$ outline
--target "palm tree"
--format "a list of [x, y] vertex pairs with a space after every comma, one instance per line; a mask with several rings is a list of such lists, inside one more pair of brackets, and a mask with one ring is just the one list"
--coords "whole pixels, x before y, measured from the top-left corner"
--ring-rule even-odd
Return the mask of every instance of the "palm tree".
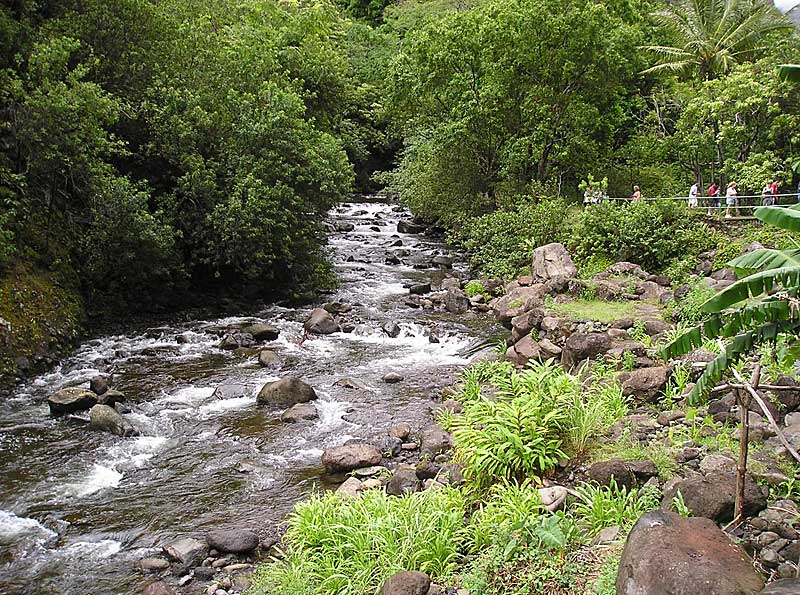
[[684, 72], [698, 70], [701, 78], [707, 79], [726, 74], [736, 64], [750, 59], [765, 49], [765, 38], [768, 33], [792, 27], [768, 0], [673, 0], [667, 8], [655, 13], [656, 18], [671, 31], [677, 42], [675, 46], [647, 46], [643, 48], [660, 56], [661, 62], [643, 72], [665, 70]]

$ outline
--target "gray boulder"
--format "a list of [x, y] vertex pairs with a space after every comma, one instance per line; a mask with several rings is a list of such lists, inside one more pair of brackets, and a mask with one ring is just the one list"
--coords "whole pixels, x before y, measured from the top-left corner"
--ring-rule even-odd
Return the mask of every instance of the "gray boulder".
[[98, 395], [102, 395], [107, 392], [110, 387], [110, 381], [109, 376], [99, 375], [93, 377], [90, 381], [90, 390]]
[[396, 470], [386, 488], [387, 494], [391, 495], [400, 496], [419, 491], [419, 480], [415, 467], [407, 467], [403, 466]]
[[470, 307], [470, 300], [461, 289], [452, 288], [447, 290], [443, 300], [446, 311], [455, 314], [462, 314], [467, 312]]
[[431, 424], [420, 432], [420, 448], [421, 454], [435, 455], [446, 451], [452, 448], [452, 439], [451, 435], [436, 424]]
[[588, 359], [593, 359], [599, 355], [607, 352], [612, 347], [613, 343], [610, 336], [607, 332], [591, 333], [575, 332], [566, 341], [562, 353], [562, 362], [565, 367], [570, 368]]
[[400, 219], [397, 224], [397, 229], [398, 233], [413, 234], [421, 234], [426, 230], [426, 226], [422, 225], [406, 219]]
[[428, 594], [430, 588], [431, 582], [428, 576], [424, 573], [413, 571], [404, 571], [394, 575], [385, 581], [380, 591], [379, 595], [424, 595]]
[[800, 578], [787, 578], [775, 581], [766, 586], [761, 593], [761, 595], [796, 595], [800, 594]]
[[618, 375], [618, 380], [622, 386], [623, 395], [627, 397], [632, 397], [643, 402], [655, 402], [663, 392], [665, 390], [669, 375], [669, 368], [665, 366], [657, 366], [655, 367], [641, 368], [627, 372], [623, 372]]
[[263, 367], [269, 368], [280, 367], [280, 359], [278, 355], [273, 351], [265, 349], [259, 352], [258, 360], [259, 364]]
[[763, 580], [753, 566], [752, 561], [741, 547], [732, 542], [712, 521], [704, 518], [684, 518], [674, 513], [661, 511], [651, 511], [642, 516], [629, 534], [620, 562], [616, 583], [616, 595], [756, 595], [763, 587]]
[[510, 328], [512, 319], [523, 314], [528, 311], [542, 306], [547, 289], [543, 284], [538, 284], [527, 287], [518, 287], [513, 289], [502, 297], [494, 300], [490, 303], [493, 313], [499, 322]]
[[400, 326], [396, 322], [392, 321], [387, 321], [382, 325], [381, 329], [388, 337], [393, 338], [397, 338], [400, 334], [402, 330]]
[[531, 335], [527, 335], [518, 341], [506, 351], [506, 359], [512, 362], [519, 367], [524, 367], [530, 360], [538, 361], [542, 359], [542, 350], [538, 344]]
[[275, 341], [279, 336], [280, 331], [275, 326], [263, 323], [259, 323], [250, 326], [244, 329], [245, 332], [251, 334], [256, 341]]
[[188, 567], [200, 565], [204, 559], [208, 556], [209, 548], [205, 542], [192, 538], [182, 538], [165, 545], [163, 548], [164, 553], [172, 559]]
[[118, 403], [122, 403], [126, 401], [126, 396], [121, 392], [117, 390], [113, 389], [109, 389], [98, 397], [98, 403], [108, 405], [112, 407]]
[[330, 313], [322, 308], [315, 308], [310, 314], [304, 325], [305, 330], [313, 334], [325, 335], [334, 333], [338, 331], [339, 327]]
[[279, 380], [265, 384], [258, 394], [256, 402], [260, 405], [269, 405], [283, 407], [289, 407], [298, 403], [306, 403], [317, 399], [317, 395], [314, 389], [310, 385], [295, 377], [286, 377]]
[[249, 553], [257, 548], [259, 544], [259, 536], [253, 531], [248, 529], [236, 528], [220, 528], [208, 532], [206, 538], [209, 548], [215, 549], [221, 552], [239, 554]]
[[131, 436], [137, 434], [137, 431], [114, 408], [107, 405], [99, 404], [92, 407], [90, 411], [90, 418], [89, 429], [111, 433], [120, 436]]
[[[718, 523], [724, 523], [732, 520], [734, 508], [736, 489], [736, 476], [732, 473], [711, 473], [705, 476], [688, 479], [670, 484], [664, 492], [662, 507], [667, 508], [671, 505], [673, 497], [680, 492], [687, 507], [695, 517], [703, 517], [713, 520]], [[744, 515], [753, 516], [765, 508], [768, 501], [759, 486], [748, 477], [745, 482]]]
[[629, 489], [645, 483], [651, 478], [658, 476], [658, 469], [654, 463], [648, 460], [626, 461], [618, 458], [594, 463], [589, 467], [588, 472], [589, 478], [602, 486], [608, 486], [612, 477], [618, 486], [624, 486]]
[[84, 389], [76, 387], [71, 387], [57, 391], [48, 397], [48, 403], [51, 415], [58, 415], [87, 410], [91, 409], [98, 401], [98, 397], [94, 392]]
[[556, 278], [571, 279], [577, 277], [577, 269], [565, 247], [559, 243], [552, 243], [536, 248], [533, 253], [532, 264], [532, 278], [545, 281]]
[[250, 395], [250, 388], [245, 385], [237, 384], [224, 384], [217, 387], [212, 394], [212, 397], [220, 400], [224, 400], [244, 397]]
[[352, 443], [325, 450], [322, 456], [322, 462], [327, 471], [331, 473], [345, 472], [364, 467], [368, 467], [378, 465], [382, 458], [380, 451], [375, 446], [365, 443]]
[[316, 407], [310, 403], [297, 403], [282, 413], [281, 420], [288, 423], [297, 423], [303, 421], [318, 419], [318, 413]]

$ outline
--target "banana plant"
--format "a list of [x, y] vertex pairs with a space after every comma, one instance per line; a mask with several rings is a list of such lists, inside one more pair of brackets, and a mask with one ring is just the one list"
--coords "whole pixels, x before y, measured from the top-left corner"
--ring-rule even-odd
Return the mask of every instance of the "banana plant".
[[781, 79], [787, 81], [791, 82], [800, 83], [800, 64], [785, 64], [778, 67], [778, 72]]
[[[738, 280], [702, 304], [702, 310], [708, 314], [707, 319], [676, 338], [661, 351], [665, 359], [677, 357], [698, 348], [708, 339], [720, 339], [724, 343], [721, 352], [706, 368], [689, 396], [689, 401], [694, 402], [717, 384], [728, 369], [757, 346], [775, 341], [781, 336], [789, 336], [794, 342], [800, 335], [800, 250], [761, 249], [740, 256], [728, 263], [737, 274]], [[761, 207], [755, 210], [755, 216], [764, 223], [792, 232], [800, 232], [800, 204], [789, 207]]]

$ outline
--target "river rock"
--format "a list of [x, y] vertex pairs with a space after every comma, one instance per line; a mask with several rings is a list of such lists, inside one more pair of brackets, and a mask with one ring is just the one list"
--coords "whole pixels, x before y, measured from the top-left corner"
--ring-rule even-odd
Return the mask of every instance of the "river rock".
[[384, 582], [381, 588], [379, 595], [424, 595], [428, 594], [431, 583], [430, 579], [425, 573], [414, 571], [403, 571], [394, 575]]
[[93, 430], [108, 432], [120, 436], [131, 436], [137, 433], [136, 431], [114, 408], [106, 405], [99, 404], [92, 407], [90, 411], [90, 419], [89, 428]]
[[388, 432], [389, 436], [402, 440], [406, 440], [411, 432], [411, 428], [408, 423], [402, 422], [391, 427]]
[[404, 380], [403, 376], [399, 374], [394, 372], [390, 372], [383, 376], [383, 381], [388, 384], [393, 384], [398, 383]]
[[588, 359], [593, 359], [599, 355], [607, 352], [612, 346], [612, 340], [607, 332], [590, 333], [576, 332], [571, 335], [566, 341], [562, 353], [562, 362], [566, 368], [570, 368]]
[[499, 322], [510, 328], [512, 319], [523, 314], [528, 311], [542, 306], [547, 289], [544, 285], [538, 284], [528, 287], [519, 287], [514, 289], [502, 297], [498, 298], [490, 303], [493, 313]]
[[275, 326], [262, 323], [249, 326], [244, 329], [244, 332], [249, 333], [255, 340], [260, 342], [265, 341], [275, 341], [279, 336], [280, 331]]
[[773, 582], [768, 585], [761, 591], [761, 595], [796, 595], [800, 594], [800, 578], [785, 578]]
[[446, 451], [452, 448], [452, 439], [451, 435], [436, 424], [432, 424], [423, 429], [420, 435], [420, 449], [422, 454], [435, 455]]
[[532, 336], [528, 335], [518, 341], [506, 351], [506, 359], [512, 362], [519, 367], [524, 367], [530, 360], [537, 361], [542, 360], [542, 353], [538, 343], [534, 340]]
[[[669, 508], [673, 498], [680, 492], [687, 507], [694, 516], [711, 519], [718, 523], [724, 523], [732, 520], [736, 490], [736, 475], [732, 473], [712, 473], [705, 476], [687, 479], [670, 484], [664, 491], [662, 507]], [[744, 515], [753, 516], [766, 507], [767, 501], [759, 486], [748, 477], [745, 482]]]
[[623, 395], [627, 397], [632, 397], [641, 401], [651, 403], [656, 401], [663, 392], [667, 384], [669, 373], [669, 368], [665, 366], [655, 366], [657, 367], [641, 368], [627, 372], [621, 372], [617, 378], [619, 383], [622, 385]]
[[305, 330], [313, 334], [326, 335], [334, 333], [339, 330], [339, 326], [329, 312], [322, 308], [315, 308], [310, 314], [304, 325]]
[[352, 443], [324, 450], [322, 457], [322, 463], [328, 472], [332, 473], [345, 472], [359, 468], [377, 465], [381, 462], [382, 457], [380, 452], [375, 446], [365, 443]]
[[355, 230], [355, 226], [353, 223], [344, 221], [337, 221], [333, 223], [334, 229], [338, 232], [347, 233], [345, 232], [350, 232]]
[[302, 421], [317, 419], [318, 417], [318, 413], [316, 407], [310, 403], [297, 403], [282, 413], [281, 420], [288, 423], [296, 423]]
[[317, 395], [314, 389], [310, 385], [295, 377], [286, 377], [279, 380], [265, 384], [258, 394], [257, 399], [257, 403], [261, 405], [270, 405], [282, 407], [288, 407], [300, 403], [306, 403], [317, 399]]
[[699, 465], [699, 469], [703, 474], [718, 473], [735, 473], [738, 464], [731, 458], [723, 455], [711, 453], [705, 456]]
[[381, 328], [384, 333], [391, 338], [395, 338], [399, 336], [402, 330], [400, 326], [396, 322], [392, 321], [388, 321], [383, 324]]
[[143, 595], [175, 595], [175, 592], [163, 581], [158, 581], [148, 585], [143, 591]]
[[209, 549], [207, 543], [193, 538], [182, 538], [170, 543], [163, 547], [163, 551], [172, 559], [182, 564], [187, 567], [198, 566], [208, 555]]
[[51, 415], [58, 415], [91, 409], [98, 401], [97, 395], [89, 390], [76, 387], [72, 387], [59, 390], [48, 397], [48, 403]]
[[629, 489], [647, 482], [650, 478], [658, 476], [658, 469], [654, 463], [648, 460], [628, 461], [617, 458], [595, 463], [589, 467], [588, 472], [590, 479], [602, 486], [608, 486], [612, 477], [618, 486], [623, 486]]
[[422, 225], [406, 219], [400, 219], [397, 224], [397, 230], [399, 233], [414, 234], [421, 234], [426, 230], [426, 226]]
[[403, 466], [396, 470], [386, 488], [386, 493], [390, 495], [399, 496], [419, 491], [419, 481], [415, 467]]
[[552, 243], [536, 248], [533, 253], [531, 273], [534, 279], [545, 281], [556, 278], [571, 279], [577, 277], [577, 269], [563, 244], [557, 243]]
[[241, 347], [242, 348], [251, 347], [256, 342], [251, 334], [244, 332], [235, 332], [233, 333], [227, 333], [222, 339], [218, 346], [219, 349], [232, 351]]
[[616, 595], [755, 595], [761, 591], [764, 583], [747, 554], [710, 520], [703, 518], [684, 518], [677, 514], [663, 511], [651, 511], [642, 516], [629, 534], [620, 562], [616, 583]]
[[360, 492], [364, 489], [363, 482], [355, 477], [349, 477], [336, 489], [336, 493], [346, 497], [354, 498], [358, 496]]
[[273, 351], [265, 349], [259, 352], [258, 361], [262, 367], [271, 368], [280, 367], [280, 359], [278, 355]]
[[410, 294], [415, 295], [423, 295], [431, 292], [432, 288], [430, 283], [422, 283], [424, 284], [419, 284], [411, 286], [409, 290]]
[[217, 387], [212, 394], [212, 397], [220, 400], [224, 400], [245, 397], [250, 395], [250, 388], [245, 385], [237, 384], [224, 384]]
[[455, 314], [462, 314], [468, 312], [470, 305], [470, 301], [461, 289], [452, 288], [447, 290], [443, 299], [444, 304], [446, 311]]
[[98, 375], [93, 377], [90, 381], [90, 390], [99, 396], [104, 394], [110, 387], [110, 377], [103, 375]]
[[168, 561], [162, 558], [145, 558], [139, 561], [139, 566], [143, 571], [148, 572], [158, 572], [163, 571], [168, 569], [170, 565]]
[[256, 532], [249, 529], [241, 528], [220, 528], [208, 532], [206, 538], [209, 548], [215, 549], [221, 552], [239, 554], [248, 553], [256, 549], [259, 544], [259, 538]]

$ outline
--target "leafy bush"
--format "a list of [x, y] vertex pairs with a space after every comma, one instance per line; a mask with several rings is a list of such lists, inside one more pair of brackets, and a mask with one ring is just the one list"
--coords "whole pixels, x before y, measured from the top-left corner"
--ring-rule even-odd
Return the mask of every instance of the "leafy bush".
[[661, 502], [660, 491], [655, 488], [628, 489], [624, 486], [618, 486], [613, 478], [608, 486], [598, 486], [591, 484], [585, 484], [576, 490], [580, 497], [575, 506], [574, 511], [579, 523], [589, 535], [594, 535], [604, 528], [616, 525], [628, 530], [638, 519], [642, 514], [659, 507]]
[[478, 280], [470, 280], [466, 285], [464, 289], [465, 293], [468, 297], [472, 297], [480, 295], [488, 296], [488, 291], [482, 282]]
[[682, 202], [672, 201], [641, 202], [618, 204], [606, 202], [583, 211], [572, 237], [571, 247], [580, 262], [584, 262], [592, 258], [605, 257], [637, 263], [649, 272], [661, 272], [675, 259], [682, 259], [713, 248], [717, 245], [716, 233], [701, 221], [701, 215], [688, 210]]
[[470, 252], [470, 264], [473, 269], [486, 276], [507, 279], [514, 278], [524, 269], [529, 268], [532, 249], [538, 246], [552, 242], [564, 241], [568, 232], [568, 208], [565, 201], [558, 199], [547, 199], [536, 203], [529, 197], [520, 197], [512, 208], [501, 210], [468, 220], [452, 238]]
[[503, 481], [492, 486], [487, 495], [485, 502], [481, 504], [477, 512], [473, 514], [469, 528], [470, 532], [470, 546], [472, 550], [477, 552], [490, 545], [500, 536], [506, 536], [513, 530], [517, 530], [521, 527], [530, 519], [539, 515], [543, 509], [539, 492], [536, 483], [527, 480], [522, 483]]
[[465, 537], [464, 518], [464, 498], [460, 491], [448, 487], [399, 497], [388, 496], [381, 490], [368, 490], [358, 498], [347, 499], [337, 494], [317, 495], [297, 504], [289, 519], [289, 527], [283, 539], [285, 549], [283, 558], [261, 566], [255, 575], [250, 592], [256, 595], [279, 593], [283, 595], [362, 595], [375, 592], [388, 577], [402, 570], [420, 570], [435, 578], [446, 576], [454, 570]]
[[676, 299], [669, 303], [666, 311], [673, 321], [687, 325], [693, 325], [703, 320], [706, 316], [702, 309], [702, 304], [715, 295], [715, 291], [706, 283], [704, 278], [696, 278], [690, 282], [690, 289], [688, 293], [679, 299]]

